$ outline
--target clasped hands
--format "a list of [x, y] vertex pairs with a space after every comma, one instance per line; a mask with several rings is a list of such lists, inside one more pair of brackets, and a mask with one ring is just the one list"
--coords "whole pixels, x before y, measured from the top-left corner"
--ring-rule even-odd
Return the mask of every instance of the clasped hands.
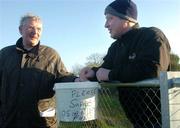
[[87, 81], [90, 79], [95, 77], [96, 74], [96, 76], [98, 81], [108, 81], [109, 79], [108, 75], [109, 75], [110, 70], [108, 69], [103, 68], [99, 68], [96, 73], [95, 75], [95, 73], [90, 67], [86, 67], [84, 68], [80, 71], [79, 78], [76, 78], [75, 82], [76, 80], [76, 82]]

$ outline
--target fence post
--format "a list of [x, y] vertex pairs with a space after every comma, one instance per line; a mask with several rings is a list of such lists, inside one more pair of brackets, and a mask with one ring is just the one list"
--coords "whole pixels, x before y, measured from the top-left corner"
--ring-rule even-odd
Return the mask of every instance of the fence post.
[[168, 82], [168, 77], [167, 72], [163, 71], [164, 72], [160, 72], [160, 87], [161, 103], [161, 107], [162, 123], [162, 128], [170, 128], [170, 120], [169, 105], [169, 100], [168, 91], [169, 87]]

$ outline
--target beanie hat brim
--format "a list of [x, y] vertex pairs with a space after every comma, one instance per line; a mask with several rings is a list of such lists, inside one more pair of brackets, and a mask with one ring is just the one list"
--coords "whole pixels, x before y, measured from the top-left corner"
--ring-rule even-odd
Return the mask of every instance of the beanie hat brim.
[[113, 15], [121, 18], [132, 22], [137, 23], [137, 20], [126, 15], [122, 14], [118, 12], [110, 6], [107, 6], [105, 10], [105, 15], [108, 14], [112, 14]]

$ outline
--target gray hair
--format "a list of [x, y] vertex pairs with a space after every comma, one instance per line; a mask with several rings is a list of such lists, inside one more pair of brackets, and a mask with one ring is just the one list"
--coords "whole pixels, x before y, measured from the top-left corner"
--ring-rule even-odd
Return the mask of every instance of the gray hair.
[[42, 21], [40, 17], [31, 13], [29, 13], [25, 14], [25, 15], [21, 17], [20, 24], [20, 26], [23, 26], [24, 25], [26, 21], [31, 19], [32, 20], [38, 21], [42, 23]]

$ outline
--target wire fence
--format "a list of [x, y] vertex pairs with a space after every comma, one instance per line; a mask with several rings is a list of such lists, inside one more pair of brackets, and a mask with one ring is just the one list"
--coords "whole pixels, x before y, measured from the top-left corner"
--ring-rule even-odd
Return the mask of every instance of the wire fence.
[[172, 73], [163, 72], [164, 75], [160, 76], [160, 79], [154, 79], [142, 81], [134, 83], [121, 83], [117, 82], [113, 83], [100, 83], [101, 87], [98, 91], [98, 104], [96, 110], [97, 117], [95, 120], [85, 121], [72, 121], [68, 122], [60, 121], [59, 124], [59, 128], [180, 128], [180, 85], [180, 81], [178, 77], [180, 77], [180, 72]]

